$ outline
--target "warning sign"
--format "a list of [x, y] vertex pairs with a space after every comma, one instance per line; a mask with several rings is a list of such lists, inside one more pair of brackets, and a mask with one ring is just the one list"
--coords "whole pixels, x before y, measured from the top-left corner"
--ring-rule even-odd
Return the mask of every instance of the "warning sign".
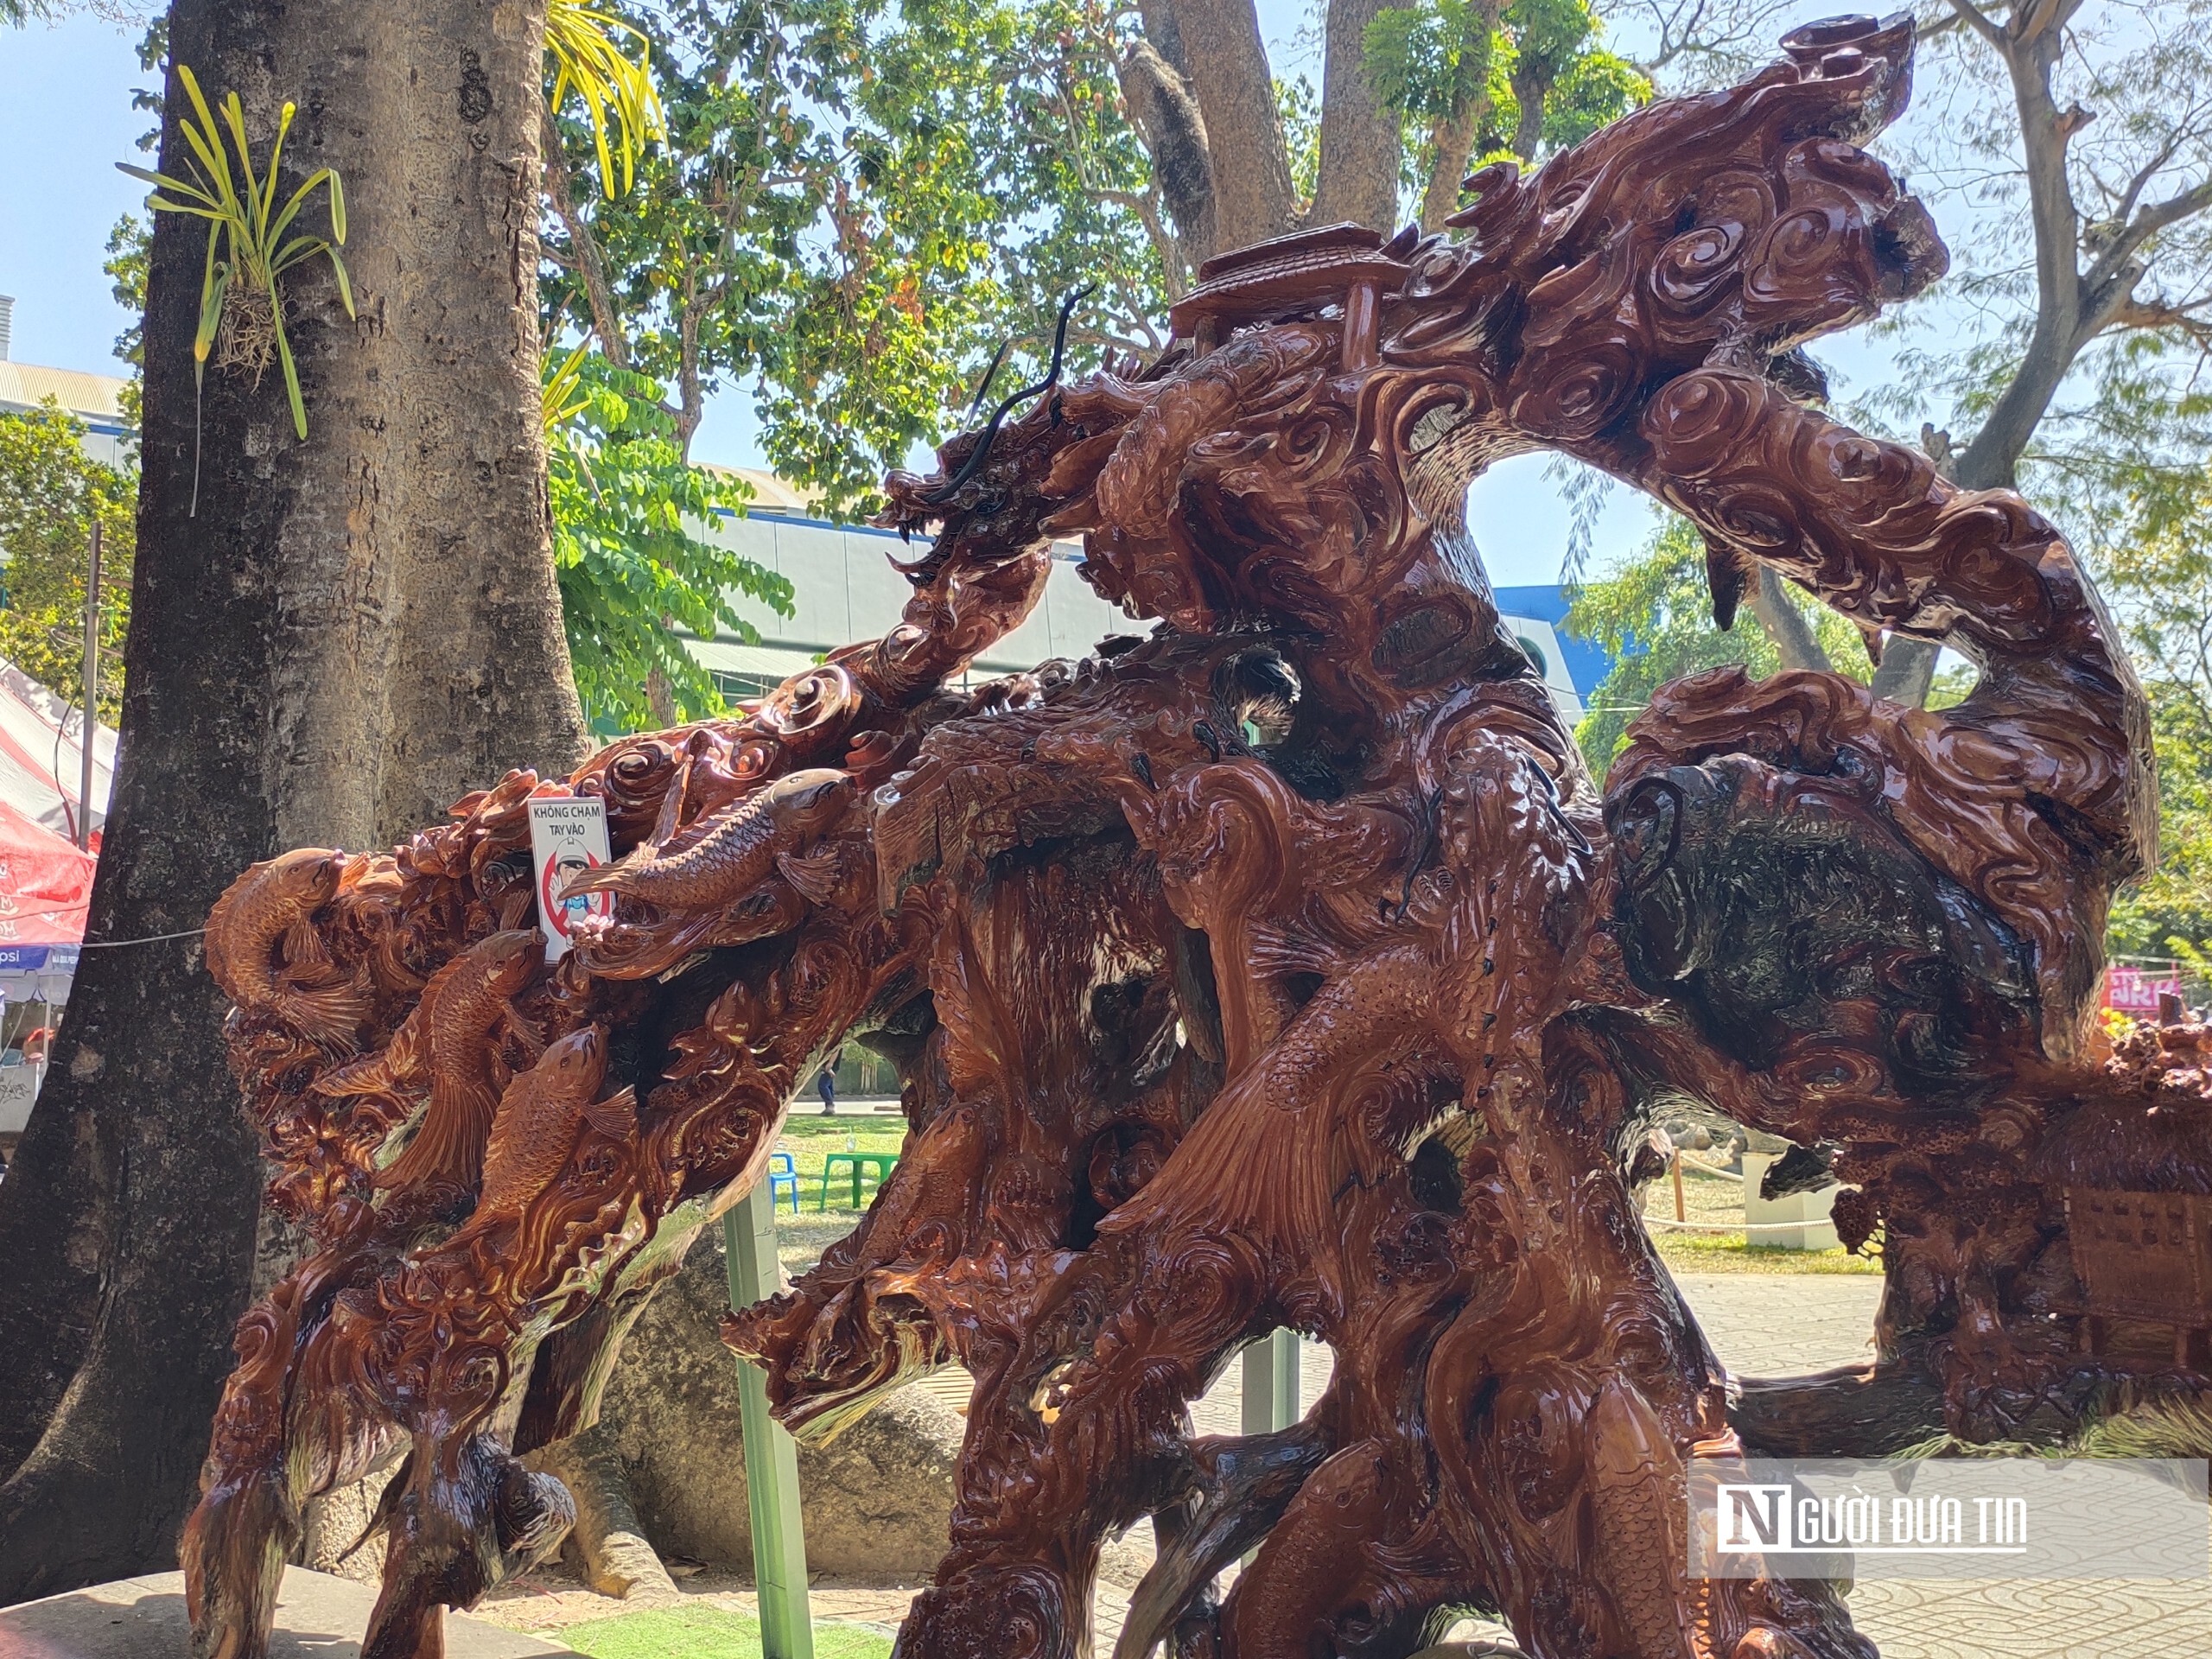
[[607, 862], [610, 854], [604, 803], [597, 798], [535, 798], [528, 802], [541, 927], [546, 938], [546, 960], [556, 961], [570, 950], [576, 925], [585, 916], [611, 916], [615, 895], [604, 892], [581, 894], [564, 900], [558, 895], [575, 876]]

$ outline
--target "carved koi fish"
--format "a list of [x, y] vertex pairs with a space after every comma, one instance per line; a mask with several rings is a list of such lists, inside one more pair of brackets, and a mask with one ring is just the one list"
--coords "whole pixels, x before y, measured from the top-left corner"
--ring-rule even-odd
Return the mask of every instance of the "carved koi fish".
[[313, 914], [335, 897], [346, 868], [346, 855], [324, 849], [302, 848], [251, 868], [224, 893], [209, 912], [205, 948], [208, 972], [241, 1009], [257, 1014], [273, 1014], [324, 1048], [342, 1052], [353, 1046], [365, 1008], [364, 995], [341, 973], [310, 925]]
[[626, 1087], [607, 1100], [598, 1099], [605, 1081], [607, 1051], [603, 1032], [593, 1025], [552, 1043], [532, 1069], [515, 1078], [500, 1100], [485, 1156], [483, 1191], [469, 1226], [517, 1215], [557, 1179], [575, 1150], [578, 1135], [585, 1122], [611, 1136], [626, 1140], [637, 1132], [635, 1091]]
[[695, 911], [716, 908], [739, 899], [777, 870], [810, 901], [823, 902], [834, 891], [838, 867], [834, 851], [801, 858], [795, 849], [839, 816], [856, 796], [859, 786], [849, 773], [831, 767], [795, 772], [746, 798], [692, 844], [674, 854], [658, 854], [645, 849], [618, 862], [586, 872], [563, 887], [563, 899], [595, 891], [613, 891], [664, 908]]
[[380, 1187], [404, 1186], [435, 1176], [471, 1185], [479, 1173], [498, 1101], [497, 1050], [491, 1039], [499, 1022], [512, 1014], [512, 1000], [528, 985], [542, 963], [542, 944], [535, 931], [518, 930], [492, 935], [467, 950], [433, 975], [416, 1007], [381, 1053], [345, 1067], [318, 1084], [317, 1092], [339, 1097], [400, 1090], [429, 1081], [429, 1100], [416, 1137], [378, 1179]]
[[1639, 1659], [1713, 1659], [1713, 1649], [1693, 1611], [1686, 1582], [1687, 1541], [1681, 1498], [1682, 1464], [1655, 1410], [1633, 1387], [1617, 1377], [1600, 1389], [1588, 1420], [1587, 1464], [1597, 1532], [1596, 1554], [1621, 1619], [1633, 1638]]

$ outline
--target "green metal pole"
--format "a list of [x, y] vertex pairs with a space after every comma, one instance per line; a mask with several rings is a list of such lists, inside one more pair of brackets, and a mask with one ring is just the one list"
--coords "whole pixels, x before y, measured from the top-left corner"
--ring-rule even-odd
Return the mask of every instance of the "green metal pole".
[[[1242, 1394], [1242, 1431], [1248, 1435], [1263, 1434], [1292, 1426], [1300, 1419], [1300, 1345], [1296, 1332], [1283, 1327], [1247, 1346], [1243, 1353]], [[1248, 1551], [1243, 1559], [1248, 1566], [1256, 1551]]]
[[1246, 1347], [1243, 1357], [1242, 1427], [1245, 1434], [1262, 1434], [1288, 1427], [1300, 1420], [1300, 1345], [1296, 1332], [1285, 1327]]
[[[771, 1414], [765, 1374], [751, 1363], [740, 1362], [741, 1422], [747, 1482], [754, 1571], [765, 1659], [815, 1659], [795, 1441]], [[729, 1296], [734, 1309], [748, 1306], [780, 1289], [772, 1190], [765, 1178], [724, 1218]]]

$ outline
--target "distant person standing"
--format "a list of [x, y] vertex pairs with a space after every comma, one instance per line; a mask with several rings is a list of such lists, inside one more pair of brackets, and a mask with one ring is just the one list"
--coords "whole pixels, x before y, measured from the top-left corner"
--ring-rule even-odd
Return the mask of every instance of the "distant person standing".
[[836, 1097], [834, 1071], [842, 1057], [841, 1050], [824, 1062], [817, 1074], [817, 1084], [818, 1092], [823, 1103], [822, 1115], [836, 1115]]

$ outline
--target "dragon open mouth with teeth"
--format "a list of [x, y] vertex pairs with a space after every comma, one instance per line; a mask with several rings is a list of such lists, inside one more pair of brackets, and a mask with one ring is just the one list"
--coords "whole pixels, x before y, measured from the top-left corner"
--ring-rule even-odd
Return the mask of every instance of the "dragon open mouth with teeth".
[[[319, 1249], [245, 1320], [185, 1557], [201, 1653], [257, 1659], [304, 1498], [404, 1446], [369, 1659], [436, 1654], [439, 1619], [559, 1537], [567, 1496], [516, 1460], [591, 1421], [613, 1344], [705, 1223], [758, 1180], [796, 1084], [849, 1036], [899, 1065], [910, 1129], [901, 1162], [857, 1229], [785, 1293], [727, 1322], [794, 1431], [824, 1436], [928, 1368], [957, 1362], [976, 1377], [949, 1551], [899, 1637], [907, 1659], [1070, 1659], [1084, 1653], [1101, 1538], [1150, 1516], [1161, 1547], [1115, 1651], [1243, 1659], [1409, 1654], [1452, 1609], [1496, 1610], [1535, 1655], [1724, 1659], [1872, 1654], [1823, 1585], [1686, 1579], [1680, 1479], [1699, 1451], [1878, 1452], [1934, 1434], [2062, 1440], [2097, 1414], [2203, 1387], [2212, 1268], [2124, 1294], [2079, 1224], [2135, 1199], [2212, 1214], [2212, 1133], [2191, 1026], [2141, 1033], [2113, 1054], [2093, 1024], [2106, 906], [2152, 855], [2154, 775], [2141, 696], [2088, 582], [2057, 531], [2012, 494], [1958, 492], [1922, 456], [1829, 420], [1802, 344], [1924, 289], [1947, 260], [1924, 212], [1862, 148], [1908, 96], [1910, 24], [1846, 18], [1793, 33], [1777, 64], [1728, 92], [1650, 105], [1527, 176], [1486, 168], [1449, 237], [1322, 228], [1211, 261], [1157, 359], [1043, 385], [887, 487], [889, 524], [925, 536], [906, 620], [725, 720], [620, 741], [563, 780], [513, 774], [389, 854], [283, 859], [246, 873], [211, 918], [210, 958], [237, 1002], [230, 1041], [283, 1207]], [[1895, 707], [1836, 675], [1703, 673], [1660, 693], [1600, 791], [1494, 604], [1464, 517], [1467, 482], [1498, 458], [1562, 452], [1650, 492], [1703, 531], [1719, 621], [1765, 565], [1883, 637], [1942, 639], [1980, 668], [1974, 694], [1941, 713]], [[1879, 1236], [1887, 1286], [1874, 1363], [1814, 1378], [1739, 1382], [1718, 1364], [1644, 1236], [1632, 1182], [1656, 1103], [1688, 1094], [1798, 1143], [1847, 1184], [1834, 1212], [1848, 1243]], [[518, 970], [512, 935], [532, 922], [526, 802], [547, 792], [602, 798], [618, 861], [587, 878], [616, 900], [558, 966]], [[948, 683], [1038, 602], [1053, 537], [1081, 535], [1089, 579], [1150, 631], [972, 690]], [[1334, 1350], [1334, 1381], [1299, 1425], [1269, 1436], [1196, 1438], [1186, 1408], [1245, 1343], [1288, 1325]]]

